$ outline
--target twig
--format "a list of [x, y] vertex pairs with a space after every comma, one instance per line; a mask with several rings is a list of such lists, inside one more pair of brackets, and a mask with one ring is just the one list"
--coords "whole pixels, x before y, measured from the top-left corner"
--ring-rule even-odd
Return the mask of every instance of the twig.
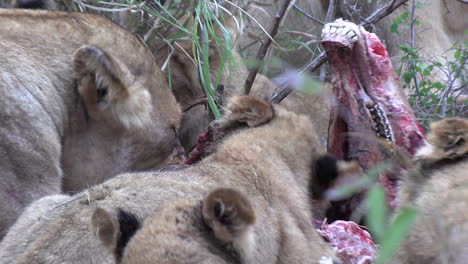
[[382, 19], [390, 14], [395, 10], [408, 1], [409, 0], [394, 0], [386, 3], [379, 8], [375, 11], [362, 22], [358, 25], [362, 26], [366, 26], [370, 24], [374, 24], [378, 22]]
[[278, 31], [279, 26], [281, 22], [287, 11], [290, 4], [293, 0], [285, 0], [283, 4], [279, 9], [274, 18], [273, 25], [271, 30], [268, 35], [271, 36], [266, 38], [262, 41], [262, 44], [259, 49], [255, 60], [259, 63], [250, 72], [246, 80], [244, 87], [245, 94], [249, 94], [253, 83], [259, 70], [261, 64], [265, 56], [272, 41], [272, 38], [274, 38]]
[[[144, 43], [148, 43], [147, 42], [149, 38], [152, 34], [155, 29], [157, 29], [159, 24], [160, 24], [161, 19], [162, 18], [158, 16], [154, 22], [152, 26], [149, 31], [145, 34], [143, 38], [144, 42]], [[167, 0], [165, 4], [168, 8], [172, 4], [172, 0]], [[147, 0], [145, 5], [148, 7], [149, 7], [149, 2], [150, 4], [151, 0]], [[145, 13], [147, 13], [146, 11]]]
[[318, 23], [323, 26], [326, 24], [320, 20], [309, 14], [304, 10], [298, 6], [296, 5], [298, 4], [294, 4], [293, 7], [294, 8], [301, 13], [306, 17], [317, 23]]
[[[358, 25], [364, 26], [377, 23], [383, 18], [392, 13], [396, 9], [408, 1], [409, 0], [394, 0], [385, 4], [379, 8], [375, 11], [362, 22]], [[313, 72], [323, 64], [327, 59], [326, 52], [322, 52], [313, 60], [300, 71], [303, 72], [307, 70]], [[270, 99], [270, 101], [277, 103], [281, 102], [292, 90], [285, 89], [284, 91], [282, 90], [276, 92]]]
[[[276, 91], [270, 99], [270, 102], [275, 103], [279, 103], [294, 90], [289, 87], [289, 85], [286, 85], [285, 87]], [[313, 65], [310, 67], [308, 67], [301, 71], [302, 73], [306, 70], [314, 71], [318, 68], [327, 60], [327, 56], [325, 52], [323, 52], [313, 60], [309, 65]]]
[[[330, 0], [326, 16], [326, 23], [330, 23], [331, 21], [335, 19], [335, 12], [336, 0]], [[324, 64], [323, 63], [320, 67], [319, 79], [322, 83], [323, 82], [325, 81], [326, 71], [326, 65]]]
[[466, 68], [464, 66], [466, 62], [468, 57], [464, 57], [460, 64], [460, 66], [454, 74], [455, 78], [452, 78], [453, 73], [450, 73], [449, 78], [449, 87], [444, 91], [442, 99], [443, 105], [442, 104], [441, 118], [444, 118], [446, 114], [446, 110], [447, 98], [451, 91], [455, 82], [457, 76], [460, 76], [462, 70]]
[[[416, 0], [413, 0], [411, 12], [411, 16], [410, 33], [411, 34], [410, 45], [411, 48], [414, 48], [414, 43], [415, 35], [414, 26], [416, 18], [415, 18]], [[422, 100], [420, 91], [419, 87], [419, 83], [417, 79], [417, 75], [415, 74], [414, 73], [413, 80], [415, 85], [415, 89], [417, 94], [418, 100], [421, 101]], [[412, 60], [410, 64], [410, 66], [412, 70], [415, 68], [415, 64], [413, 60]]]
[[335, 12], [336, 0], [330, 0], [326, 16], [326, 23], [330, 23], [335, 17]]
[[208, 101], [206, 97], [203, 97], [195, 101], [191, 104], [185, 107], [182, 111], [184, 113], [191, 109], [192, 108], [198, 105], [202, 104], [206, 104]]

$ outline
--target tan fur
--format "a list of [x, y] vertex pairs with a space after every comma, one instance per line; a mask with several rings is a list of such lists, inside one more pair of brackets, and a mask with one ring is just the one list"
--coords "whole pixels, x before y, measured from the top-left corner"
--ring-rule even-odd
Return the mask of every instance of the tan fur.
[[0, 238], [27, 204], [43, 196], [64, 192], [75, 192], [101, 182], [118, 173], [125, 171], [159, 167], [172, 162], [180, 118], [180, 110], [149, 50], [134, 36], [106, 19], [95, 15], [46, 11], [0, 10], [0, 50], [0, 63], [1, 111], [0, 148], [4, 157], [0, 163], [2, 174], [0, 181]]
[[416, 155], [417, 168], [409, 172], [403, 180], [399, 194], [400, 207], [412, 206], [419, 210], [419, 215], [411, 229], [409, 234], [391, 263], [466, 263], [468, 256], [466, 248], [468, 241], [468, 206], [466, 202], [468, 198], [468, 119], [458, 118], [447, 118], [432, 124], [427, 144]]
[[[143, 225], [130, 240], [123, 251], [122, 263], [317, 263], [322, 256], [334, 258], [334, 254], [313, 228], [310, 203], [307, 192], [308, 183], [314, 172], [314, 160], [323, 154], [312, 124], [307, 118], [288, 111], [278, 106], [273, 106], [262, 100], [249, 97], [234, 97], [224, 118], [212, 125], [213, 129], [231, 128], [220, 141], [213, 153], [195, 165], [167, 168], [160, 171], [122, 174], [102, 184], [69, 198], [62, 204], [50, 210], [38, 220], [25, 214], [31, 213], [29, 209], [17, 222], [33, 221], [32, 229], [8, 234], [0, 245], [0, 259], [5, 263], [22, 263], [41, 262], [54, 263], [71, 262], [94, 263], [113, 263], [116, 252], [114, 246], [116, 242], [109, 242], [115, 235], [120, 239], [120, 232], [116, 234], [114, 230], [122, 230], [126, 222], [115, 221], [116, 210], [123, 210], [135, 216]], [[23, 233], [36, 235], [21, 236]]]
[[[197, 141], [198, 136], [205, 130], [212, 117], [210, 108], [206, 102], [197, 104], [205, 98], [205, 93], [201, 82], [197, 64], [195, 60], [194, 48], [190, 39], [185, 35], [186, 40], [179, 40], [169, 46], [166, 40], [161, 40], [158, 35], [149, 46], [155, 56], [157, 64], [166, 70], [166, 78], [171, 81], [171, 87], [177, 101], [182, 106], [183, 112], [180, 131], [181, 143], [187, 152], [193, 149]], [[242, 33], [244, 24], [240, 29], [232, 17], [226, 16], [224, 20], [220, 18], [227, 32], [225, 32], [215, 24], [215, 33], [222, 44], [218, 44], [212, 39], [210, 40], [209, 53], [210, 70], [212, 84], [217, 78], [218, 72], [221, 71], [221, 77], [220, 84], [224, 86], [224, 100], [227, 101], [230, 96], [243, 94], [242, 88], [249, 73], [240, 55], [237, 50], [238, 42], [246, 37]], [[295, 91], [280, 103], [291, 111], [309, 116], [314, 123], [317, 132], [324, 147], [326, 146], [328, 132], [329, 106], [329, 95], [325, 92], [316, 94], [312, 94], [300, 91]], [[279, 87], [263, 74], [258, 74], [252, 88], [250, 94], [256, 96], [269, 99]], [[224, 50], [222, 45], [226, 45], [225, 34], [229, 34], [231, 39], [232, 57], [228, 57], [222, 70], [221, 63]], [[167, 28], [159, 30], [158, 34], [169, 39], [179, 33], [177, 28], [167, 24]], [[178, 23], [185, 26], [189, 29], [193, 29], [193, 17], [189, 13], [180, 18]], [[291, 57], [305, 59], [304, 51], [297, 51]], [[125, 27], [131, 27], [129, 23], [117, 17], [115, 21]], [[304, 19], [289, 15], [290, 23], [295, 23]], [[321, 27], [311, 27], [307, 30], [315, 29], [320, 33]]]
[[[177, 100], [184, 110], [205, 95], [200, 79], [197, 66], [194, 58], [192, 42], [180, 40], [173, 44], [173, 50], [168, 47], [166, 43], [158, 39], [153, 44], [152, 50], [156, 53], [156, 59], [159, 65], [165, 65], [169, 54], [171, 54], [169, 64], [173, 91]], [[222, 21], [228, 32], [223, 32], [219, 27], [215, 27], [215, 32], [219, 39], [226, 45], [225, 34], [230, 34], [232, 52], [232, 56], [228, 56], [223, 69], [221, 63], [224, 51], [222, 45], [216, 44], [213, 39], [210, 43], [210, 74], [213, 84], [217, 78], [218, 72], [221, 71], [221, 77], [220, 84], [224, 86], [224, 100], [227, 101], [229, 97], [243, 94], [243, 86], [249, 72], [237, 50], [237, 41], [242, 36], [231, 16]], [[328, 133], [329, 105], [328, 95], [324, 93], [312, 94], [300, 91], [295, 91], [280, 103], [285, 108], [299, 114], [307, 115], [314, 123], [314, 129], [318, 134], [324, 147]], [[210, 110], [207, 104], [200, 104], [183, 113], [181, 128], [182, 143], [186, 150], [192, 149], [199, 134], [201, 134], [208, 124]], [[279, 87], [263, 74], [258, 74], [249, 95], [264, 98], [270, 98]], [[190, 29], [193, 22], [190, 16], [185, 16], [180, 19], [180, 24], [184, 24]], [[178, 32], [170, 27], [164, 36], [171, 36]]]

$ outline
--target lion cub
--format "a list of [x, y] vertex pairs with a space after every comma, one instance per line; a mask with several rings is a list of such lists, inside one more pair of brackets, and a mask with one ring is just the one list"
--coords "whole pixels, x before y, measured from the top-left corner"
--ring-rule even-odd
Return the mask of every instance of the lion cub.
[[318, 263], [322, 257], [331, 261], [336, 256], [313, 228], [310, 202], [308, 198], [308, 184], [315, 173], [315, 162], [323, 155], [318, 138], [309, 119], [261, 99], [247, 96], [236, 96], [231, 99], [224, 117], [210, 125], [210, 132], [215, 142], [206, 158], [191, 166], [185, 165], [167, 168], [159, 171], [123, 174], [73, 197], [47, 197], [32, 204], [11, 229], [0, 246], [0, 259], [6, 263], [17, 261], [21, 263], [42, 262], [54, 263], [71, 262], [96, 263], [112, 263], [116, 261], [124, 263]]
[[427, 137], [427, 143], [414, 155], [418, 166], [408, 173], [407, 177], [403, 180], [399, 196], [400, 202], [400, 207], [413, 206], [419, 210], [419, 215], [411, 230], [409, 235], [399, 251], [391, 263], [466, 263], [468, 259], [468, 146], [468, 118], [447, 118], [431, 124], [431, 132]]

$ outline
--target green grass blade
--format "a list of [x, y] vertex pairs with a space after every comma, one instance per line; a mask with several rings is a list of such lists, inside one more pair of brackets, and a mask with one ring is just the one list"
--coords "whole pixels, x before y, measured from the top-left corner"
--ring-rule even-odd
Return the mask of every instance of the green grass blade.
[[378, 242], [382, 241], [382, 237], [384, 232], [387, 225], [388, 209], [387, 201], [383, 187], [379, 184], [375, 184], [368, 192], [366, 201], [367, 209], [366, 221], [370, 228], [374, 238]]
[[418, 214], [417, 210], [413, 208], [405, 208], [400, 210], [394, 220], [389, 227], [383, 236], [383, 240], [379, 248], [378, 257], [375, 264], [380, 264], [389, 259], [396, 251], [401, 243], [408, 233], [410, 226], [412, 225]]

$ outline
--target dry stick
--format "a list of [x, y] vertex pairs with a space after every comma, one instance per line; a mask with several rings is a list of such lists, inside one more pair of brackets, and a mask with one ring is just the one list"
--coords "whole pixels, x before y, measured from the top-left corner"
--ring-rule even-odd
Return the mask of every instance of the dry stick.
[[336, 0], [330, 0], [326, 16], [326, 23], [330, 23], [331, 21], [335, 16], [335, 12]]
[[[284, 98], [290, 94], [293, 90], [290, 85], [286, 85], [274, 93], [270, 100], [271, 103], [280, 103]], [[316, 69], [325, 62], [327, 58], [326, 53], [323, 52], [313, 60], [310, 64], [312, 64], [316, 65], [314, 69], [315, 70]]]
[[318, 23], [323, 26], [326, 24], [313, 16], [309, 14], [304, 10], [298, 6], [296, 5], [298, 4], [294, 4], [293, 7], [294, 8], [308, 18], [317, 23]]
[[[366, 18], [365, 20], [358, 25], [365, 26], [370, 24], [374, 24], [378, 22], [383, 18], [390, 14], [396, 9], [408, 1], [409, 0], [393, 0], [383, 5]], [[312, 61], [307, 65], [303, 71], [308, 70], [312, 72], [321, 66], [327, 59], [326, 52], [323, 52], [319, 55]], [[270, 99], [271, 102], [280, 103], [292, 90], [285, 88], [278, 91], [274, 93], [274, 95]]]
[[[462, 70], [465, 69], [464, 66], [467, 60], [467, 57], [464, 57], [463, 61], [460, 64], [460, 66], [457, 70], [454, 76], [455, 76], [455, 79], [452, 79], [452, 73], [450, 73], [449, 78], [449, 87], [444, 91], [442, 99], [443, 104], [442, 105], [441, 118], [445, 118], [446, 117], [447, 99], [447, 98], [451, 91], [453, 87], [453, 85], [456, 79], [456, 76], [460, 76]], [[440, 102], [439, 105], [440, 107]]]
[[273, 24], [272, 29], [269, 33], [271, 38], [267, 36], [262, 42], [262, 44], [259, 49], [256, 58], [258, 65], [253, 68], [250, 72], [247, 78], [244, 86], [245, 88], [245, 94], [248, 95], [250, 91], [257, 74], [269, 47], [272, 41], [272, 38], [274, 38], [278, 31], [279, 26], [292, 0], [285, 0], [283, 4], [275, 15]]
[[[411, 12], [411, 16], [410, 33], [411, 34], [410, 45], [411, 48], [414, 48], [414, 42], [415, 36], [414, 25], [416, 20], [415, 15], [416, 3], [417, 5], [416, 0], [413, 0]], [[419, 100], [420, 101], [422, 100], [418, 82], [416, 74], [414, 74], [413, 79], [415, 86], [416, 93]], [[415, 64], [414, 60], [411, 60], [410, 64], [411, 70], [414, 70], [415, 66]]]
[[184, 113], [188, 111], [192, 108], [198, 105], [202, 104], [206, 104], [208, 103], [208, 99], [206, 97], [202, 97], [202, 98], [196, 100], [192, 103], [184, 108], [182, 111], [182, 113]]
[[[330, 23], [335, 17], [335, 12], [336, 0], [330, 0], [326, 16], [326, 23]], [[322, 64], [320, 67], [320, 81], [323, 82], [324, 82], [326, 73], [326, 69], [325, 64]]]

